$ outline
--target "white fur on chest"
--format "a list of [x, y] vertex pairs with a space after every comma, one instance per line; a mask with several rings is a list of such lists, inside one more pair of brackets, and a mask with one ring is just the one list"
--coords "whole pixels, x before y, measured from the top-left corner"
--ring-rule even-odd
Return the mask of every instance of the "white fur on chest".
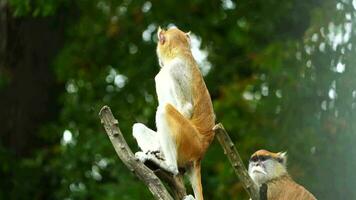
[[176, 99], [174, 99], [173, 94], [174, 83], [171, 77], [167, 68], [162, 68], [159, 73], [155, 77], [156, 91], [158, 98], [159, 105], [163, 105], [167, 103], [172, 103], [170, 104], [176, 105]]
[[171, 61], [163, 66], [160, 71], [155, 78], [157, 96], [158, 96], [159, 105], [165, 105], [169, 103], [175, 107], [179, 111], [188, 117], [191, 113], [193, 103], [192, 100], [192, 93], [191, 88], [192, 76], [190, 71], [185, 61], [181, 59], [177, 58]]

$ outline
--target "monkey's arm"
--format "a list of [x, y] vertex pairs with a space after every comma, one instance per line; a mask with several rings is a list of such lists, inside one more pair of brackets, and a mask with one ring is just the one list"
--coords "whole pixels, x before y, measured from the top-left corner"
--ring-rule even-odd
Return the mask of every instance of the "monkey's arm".
[[168, 71], [170, 76], [171, 76], [173, 83], [172, 93], [174, 97], [177, 101], [177, 108], [185, 117], [189, 119], [192, 117], [193, 111], [193, 107], [192, 86], [192, 80], [191, 73], [188, 66], [186, 66], [186, 63], [182, 61], [179, 60], [172, 63], [172, 64], [167, 67], [169, 67]]

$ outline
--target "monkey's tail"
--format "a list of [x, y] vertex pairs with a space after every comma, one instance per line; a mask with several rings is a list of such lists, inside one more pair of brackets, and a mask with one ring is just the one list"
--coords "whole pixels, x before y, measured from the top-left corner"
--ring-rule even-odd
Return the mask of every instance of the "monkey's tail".
[[194, 192], [195, 199], [198, 200], [203, 200], [203, 190], [201, 180], [201, 161], [199, 160], [195, 161], [194, 161], [193, 165], [188, 172], [188, 176]]

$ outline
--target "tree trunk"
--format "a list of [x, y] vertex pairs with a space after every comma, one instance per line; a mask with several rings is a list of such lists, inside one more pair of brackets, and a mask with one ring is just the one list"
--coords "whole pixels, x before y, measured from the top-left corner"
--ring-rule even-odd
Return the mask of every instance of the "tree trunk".
[[[7, 1], [5, 0], [0, 0], [0, 69], [4, 67], [6, 62], [6, 57], [7, 39], [7, 8], [6, 10]], [[1, 74], [1, 70], [0, 72]]]
[[0, 80], [0, 103], [0, 137], [1, 145], [8, 149], [18, 156], [25, 156], [32, 152], [32, 149], [36, 149], [42, 146], [41, 140], [36, 136], [40, 126], [51, 120], [55, 119], [58, 113], [58, 107], [57, 98], [63, 87], [56, 83], [55, 77], [51, 66], [56, 55], [60, 49], [63, 37], [62, 27], [52, 25], [55, 24], [64, 24], [58, 22], [59, 16], [40, 18], [34, 18], [29, 16], [18, 18], [12, 17], [11, 11], [6, 4], [6, 0], [0, 0]]

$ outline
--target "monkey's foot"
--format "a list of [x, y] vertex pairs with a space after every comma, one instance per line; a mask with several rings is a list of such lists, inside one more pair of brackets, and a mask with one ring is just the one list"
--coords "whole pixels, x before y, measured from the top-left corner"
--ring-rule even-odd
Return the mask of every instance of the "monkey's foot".
[[173, 174], [175, 176], [179, 174], [179, 169], [178, 171], [177, 167], [170, 165], [168, 166], [167, 166], [166, 170]]
[[195, 198], [191, 195], [187, 195], [183, 197], [183, 200], [195, 200]]
[[149, 160], [149, 156], [145, 153], [141, 151], [135, 153], [135, 157], [143, 163], [148, 160]]
[[152, 154], [153, 155], [160, 160], [164, 161], [165, 160], [163, 155], [161, 151], [149, 151], [145, 153], [148, 154]]
[[164, 170], [174, 175], [178, 175], [179, 173], [178, 168], [173, 165], [170, 165], [166, 163], [166, 162], [159, 159], [153, 154], [151, 153], [145, 153], [140, 151], [135, 153], [135, 157], [140, 160], [140, 161], [144, 163], [144, 162], [148, 161], [148, 160], [153, 162], [154, 163], [159, 167]]

